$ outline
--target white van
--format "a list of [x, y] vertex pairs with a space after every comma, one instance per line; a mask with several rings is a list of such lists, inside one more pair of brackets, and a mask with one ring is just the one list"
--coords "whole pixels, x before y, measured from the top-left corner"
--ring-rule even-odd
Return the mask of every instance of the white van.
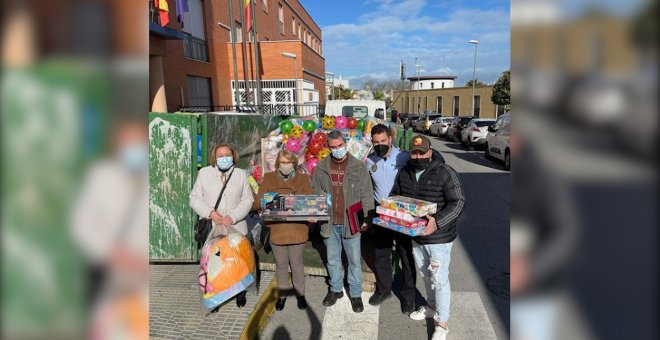
[[343, 116], [348, 117], [363, 118], [368, 116], [383, 120], [387, 120], [386, 113], [386, 108], [385, 101], [379, 100], [330, 100], [326, 102], [325, 111], [325, 115], [332, 116]]

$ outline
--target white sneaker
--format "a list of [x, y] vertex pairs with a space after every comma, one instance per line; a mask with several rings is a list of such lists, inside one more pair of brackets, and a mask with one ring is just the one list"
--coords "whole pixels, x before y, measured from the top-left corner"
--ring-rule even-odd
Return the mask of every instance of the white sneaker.
[[437, 325], [435, 326], [435, 330], [431, 339], [432, 340], [446, 340], [449, 330]]
[[413, 312], [409, 315], [411, 319], [418, 321], [424, 320], [424, 319], [428, 318], [432, 318], [435, 314], [435, 310], [431, 309], [428, 305], [422, 305], [424, 306], [420, 306], [417, 310]]

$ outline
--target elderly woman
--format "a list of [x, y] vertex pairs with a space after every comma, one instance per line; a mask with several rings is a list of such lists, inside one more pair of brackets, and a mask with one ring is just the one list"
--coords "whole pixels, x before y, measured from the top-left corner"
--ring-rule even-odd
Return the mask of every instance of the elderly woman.
[[[308, 237], [308, 225], [304, 222], [274, 222], [265, 224], [270, 228], [270, 236], [269, 241], [276, 263], [276, 278], [279, 297], [276, 306], [276, 310], [283, 310], [287, 293], [291, 290], [289, 282], [289, 266], [291, 269], [294, 289], [297, 297], [297, 308], [304, 309], [308, 306], [305, 298], [303, 253]], [[313, 194], [310, 177], [303, 173], [297, 171], [298, 158], [291, 152], [284, 150], [279, 153], [275, 163], [277, 171], [265, 174], [253, 206], [254, 210], [259, 210], [261, 198], [265, 192], [276, 192], [280, 194]]]
[[[244, 219], [252, 207], [254, 199], [248, 180], [248, 174], [235, 166], [239, 158], [237, 153], [229, 144], [218, 144], [213, 149], [210, 155], [211, 165], [200, 169], [199, 173], [190, 195], [190, 205], [201, 218], [210, 218], [213, 222], [213, 228], [208, 236], [211, 237], [228, 232], [232, 229], [247, 236], [247, 225]], [[237, 295], [236, 301], [238, 308], [246, 305], [246, 294], [243, 292]], [[227, 185], [216, 210], [213, 209], [224, 185]]]

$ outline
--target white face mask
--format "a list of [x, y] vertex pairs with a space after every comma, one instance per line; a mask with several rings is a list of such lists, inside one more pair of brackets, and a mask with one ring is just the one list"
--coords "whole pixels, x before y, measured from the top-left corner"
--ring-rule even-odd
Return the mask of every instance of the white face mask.
[[225, 157], [218, 157], [216, 161], [216, 163], [219, 169], [222, 170], [226, 170], [230, 169], [233, 164], [233, 157], [231, 156], [227, 156]]
[[280, 173], [285, 176], [287, 176], [291, 174], [295, 169], [294, 165], [292, 164], [280, 164], [279, 169]]

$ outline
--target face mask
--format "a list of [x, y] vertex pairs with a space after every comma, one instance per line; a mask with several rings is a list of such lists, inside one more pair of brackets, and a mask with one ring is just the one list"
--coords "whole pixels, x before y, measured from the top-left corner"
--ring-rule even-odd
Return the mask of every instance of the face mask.
[[413, 159], [411, 158], [409, 162], [416, 170], [420, 171], [424, 170], [429, 166], [430, 162], [430, 158], [421, 158]]
[[338, 159], [342, 159], [346, 156], [347, 152], [346, 148], [344, 147], [340, 147], [342, 148], [333, 149], [331, 150], [331, 154], [333, 158]]
[[225, 156], [227, 157], [218, 157], [217, 160], [217, 164], [218, 168], [222, 171], [226, 171], [226, 170], [230, 169], [233, 164], [233, 157], [229, 156]]
[[119, 152], [119, 157], [121, 164], [132, 172], [139, 172], [145, 170], [148, 166], [148, 150], [146, 145], [135, 144], [124, 146]]
[[293, 164], [280, 164], [279, 169], [279, 170], [282, 175], [287, 176], [291, 174], [295, 169]]
[[389, 149], [389, 145], [385, 145], [381, 144], [379, 145], [375, 145], [374, 148], [375, 153], [378, 157], [383, 158], [388, 151]]

